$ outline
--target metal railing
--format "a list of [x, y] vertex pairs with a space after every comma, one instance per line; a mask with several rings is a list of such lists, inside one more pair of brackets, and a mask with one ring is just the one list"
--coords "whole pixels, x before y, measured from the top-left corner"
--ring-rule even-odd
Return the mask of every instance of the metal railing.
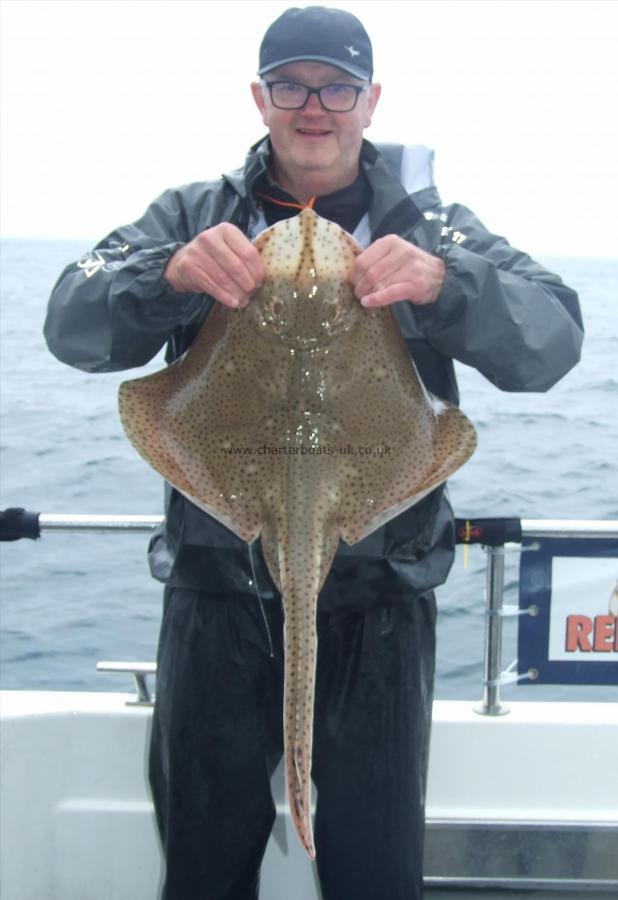
[[63, 533], [84, 532], [96, 533], [119, 532], [151, 532], [163, 523], [165, 517], [158, 515], [79, 515], [48, 514], [40, 513], [39, 518], [40, 533], [59, 532]]
[[[537, 616], [539, 611], [535, 604], [523, 609], [512, 605], [504, 606], [504, 584], [505, 554], [514, 551], [521, 552], [523, 548], [518, 544], [506, 542], [502, 544], [484, 547], [487, 554], [485, 609], [485, 628], [483, 694], [481, 704], [475, 711], [484, 715], [496, 716], [508, 713], [508, 709], [500, 701], [500, 686], [528, 678], [533, 681], [539, 676], [534, 668], [520, 675], [511, 671], [511, 667], [503, 671], [501, 665], [503, 618], [513, 616], [524, 615]], [[542, 520], [520, 519], [521, 540], [531, 541], [526, 550], [536, 550], [535, 540], [564, 538], [577, 539], [598, 539], [615, 538], [618, 542], [618, 522], [599, 520]]]
[[[618, 539], [618, 521], [591, 520], [480, 519], [476, 520], [456, 519], [458, 542], [464, 544], [476, 543], [482, 545], [487, 555], [485, 603], [485, 627], [482, 701], [475, 711], [482, 715], [497, 716], [506, 714], [509, 710], [500, 702], [500, 686], [527, 678], [534, 681], [537, 675], [533, 669], [523, 674], [514, 673], [510, 667], [503, 672], [501, 665], [503, 619], [510, 616], [537, 615], [538, 609], [533, 605], [525, 609], [503, 603], [504, 589], [505, 553], [522, 551], [521, 541], [533, 542], [525, 548], [534, 551], [534, 540], [553, 538], [604, 539]], [[158, 515], [80, 515], [27, 513], [23, 510], [8, 510], [7, 513], [20, 513], [30, 522], [30, 531], [19, 534], [19, 525], [11, 539], [22, 537], [34, 537], [47, 533], [104, 533], [151, 532], [163, 523], [165, 517]], [[125, 672], [133, 675], [137, 691], [136, 704], [152, 704], [152, 696], [145, 678], [156, 673], [156, 663], [100, 662], [97, 667], [99, 671]], [[31, 524], [38, 520], [38, 528]]]
[[157, 667], [155, 662], [102, 661], [97, 663], [97, 671], [102, 672], [118, 672], [130, 674], [133, 678], [136, 690], [136, 698], [131, 700], [127, 701], [127, 705], [151, 706], [154, 702], [154, 698], [147, 681], [147, 676], [156, 674]]

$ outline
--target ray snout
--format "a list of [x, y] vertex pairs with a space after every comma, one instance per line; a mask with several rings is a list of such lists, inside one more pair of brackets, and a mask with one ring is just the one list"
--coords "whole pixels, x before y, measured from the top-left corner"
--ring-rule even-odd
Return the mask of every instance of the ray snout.
[[254, 243], [262, 256], [265, 269], [269, 280], [288, 279], [304, 284], [313, 283], [316, 279], [347, 278], [355, 257], [363, 250], [354, 239], [335, 224], [318, 216], [310, 209], [305, 209], [298, 216], [283, 221], [261, 233]]

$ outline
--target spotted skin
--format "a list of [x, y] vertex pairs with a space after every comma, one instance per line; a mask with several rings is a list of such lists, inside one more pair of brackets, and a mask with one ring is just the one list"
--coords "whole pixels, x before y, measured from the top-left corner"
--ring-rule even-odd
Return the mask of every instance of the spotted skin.
[[351, 545], [421, 499], [467, 460], [477, 443], [474, 428], [460, 411], [429, 396], [420, 381], [390, 308], [363, 310], [346, 278], [361, 247], [336, 225], [306, 210], [264, 231], [255, 242], [264, 263], [265, 281], [245, 310], [232, 310], [217, 303], [187, 354], [164, 371], [122, 384], [119, 397], [120, 416], [128, 436], [140, 454], [178, 490], [248, 543], [260, 538], [269, 572], [281, 592], [285, 618], [284, 748], [289, 801], [293, 823], [310, 857], [315, 857], [311, 823], [311, 758], [317, 641], [315, 622], [318, 596], [341, 538]]

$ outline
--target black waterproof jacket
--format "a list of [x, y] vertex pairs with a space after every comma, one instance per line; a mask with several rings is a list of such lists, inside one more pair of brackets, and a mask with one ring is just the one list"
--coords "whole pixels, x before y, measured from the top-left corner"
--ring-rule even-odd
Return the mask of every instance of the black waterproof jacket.
[[[433, 394], [457, 404], [459, 400], [453, 358], [476, 368], [500, 389], [510, 391], [546, 391], [578, 361], [583, 334], [577, 294], [554, 275], [500, 237], [490, 233], [470, 210], [458, 204], [443, 207], [432, 179], [432, 153], [425, 148], [384, 145], [378, 148], [364, 141], [360, 161], [373, 193], [370, 208], [355, 234], [364, 245], [391, 232], [444, 259], [448, 270], [442, 291], [435, 305], [420, 307], [402, 301], [392, 307], [423, 382]], [[270, 152], [268, 138], [251, 148], [244, 168], [213, 182], [191, 184], [164, 192], [136, 223], [115, 230], [84, 258], [64, 270], [51, 295], [45, 329], [48, 345], [59, 360], [88, 372], [109, 372], [144, 365], [167, 343], [167, 361], [175, 359], [187, 349], [214, 302], [209, 296], [176, 293], [162, 276], [171, 254], [201, 231], [223, 221], [233, 223], [251, 237], [264, 225], [251, 187], [266, 171]], [[320, 609], [398, 604], [445, 581], [453, 559], [454, 531], [451, 511], [442, 487], [353, 547], [341, 544], [320, 598]], [[256, 577], [262, 595], [275, 591], [258, 547], [252, 561], [247, 545], [172, 489], [166, 491], [166, 525], [151, 542], [150, 557], [152, 574], [169, 583], [222, 595], [250, 590]]]

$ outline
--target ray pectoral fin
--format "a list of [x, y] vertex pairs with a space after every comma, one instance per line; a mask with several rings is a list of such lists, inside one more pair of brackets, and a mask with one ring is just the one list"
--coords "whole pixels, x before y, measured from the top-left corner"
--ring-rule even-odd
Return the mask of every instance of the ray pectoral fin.
[[[122, 383], [119, 392], [119, 407], [122, 424], [134, 447], [150, 465], [191, 502], [223, 524], [243, 540], [250, 542], [259, 535], [262, 525], [258, 494], [255, 485], [261, 476], [269, 478], [268, 463], [262, 465], [265, 474], [247, 464], [248, 457], [234, 453], [234, 448], [210, 408], [208, 398], [188, 391], [184, 382], [182, 362], [159, 373]], [[248, 443], [248, 439], [239, 428], [236, 443], [242, 447]]]
[[417, 503], [449, 477], [469, 459], [476, 446], [476, 431], [464, 414], [456, 407], [441, 402], [434, 422], [422, 443], [409, 438], [406, 444], [396, 449], [391, 458], [368, 458], [363, 466], [355, 463], [358, 487], [353, 499], [348, 500], [343, 511], [340, 527], [343, 540], [350, 545], [357, 542]]

